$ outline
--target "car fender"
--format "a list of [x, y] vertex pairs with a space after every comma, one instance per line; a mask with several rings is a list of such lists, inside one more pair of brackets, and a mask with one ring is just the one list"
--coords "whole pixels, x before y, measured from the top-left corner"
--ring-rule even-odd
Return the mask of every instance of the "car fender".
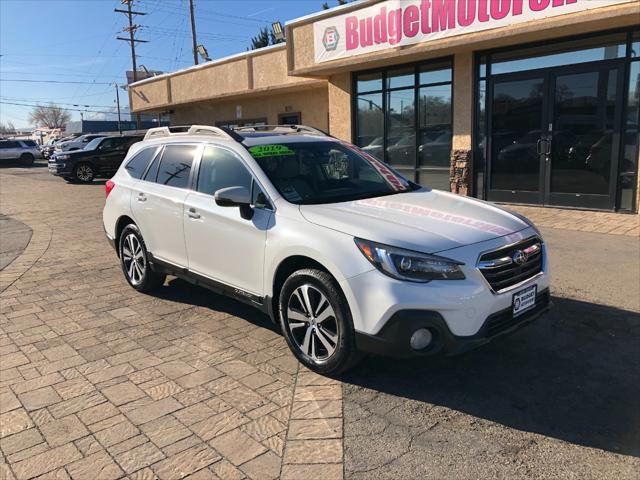
[[274, 293], [273, 289], [275, 276], [278, 269], [288, 258], [301, 256], [309, 258], [319, 264], [325, 269], [340, 283], [346, 279], [374, 269], [374, 268], [359, 251], [352, 236], [347, 234], [309, 223], [303, 219], [286, 219], [276, 218], [274, 227], [268, 231], [265, 252], [264, 291], [267, 296], [273, 298]]

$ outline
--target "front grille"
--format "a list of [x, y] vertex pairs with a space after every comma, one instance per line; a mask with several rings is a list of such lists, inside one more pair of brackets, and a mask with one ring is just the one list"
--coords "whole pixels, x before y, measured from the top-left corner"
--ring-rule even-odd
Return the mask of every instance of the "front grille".
[[[481, 272], [494, 291], [498, 292], [527, 280], [532, 277], [541, 272], [543, 262], [542, 255], [542, 241], [537, 237], [533, 237], [516, 244], [486, 253], [481, 256], [478, 266]], [[520, 265], [513, 259], [519, 251], [526, 255], [526, 261]]]
[[550, 295], [549, 290], [545, 290], [536, 296], [536, 303], [535, 307], [525, 313], [514, 318], [512, 312], [512, 308], [507, 309], [492, 315], [487, 319], [484, 328], [484, 337], [490, 338], [495, 336], [532, 318], [531, 317], [548, 308], [550, 303]]

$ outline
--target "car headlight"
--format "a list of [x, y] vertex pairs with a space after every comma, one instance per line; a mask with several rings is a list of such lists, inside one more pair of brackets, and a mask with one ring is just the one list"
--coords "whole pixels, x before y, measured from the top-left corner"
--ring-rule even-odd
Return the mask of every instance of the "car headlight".
[[70, 157], [70, 155], [66, 154], [62, 154], [60, 155], [56, 155], [55, 158], [57, 160], [68, 160]]
[[355, 242], [361, 252], [379, 271], [395, 279], [424, 283], [434, 280], [460, 280], [466, 278], [460, 268], [463, 263], [442, 257], [422, 253], [390, 246], [366, 240], [355, 238]]

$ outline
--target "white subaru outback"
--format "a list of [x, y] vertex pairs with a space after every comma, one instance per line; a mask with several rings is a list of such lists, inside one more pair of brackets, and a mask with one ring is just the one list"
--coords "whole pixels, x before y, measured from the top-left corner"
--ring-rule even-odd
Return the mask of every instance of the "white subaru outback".
[[230, 130], [205, 126], [151, 129], [142, 142], [133, 145], [117, 174], [106, 185], [107, 198], [103, 214], [105, 231], [119, 257], [125, 278], [134, 289], [146, 292], [162, 286], [168, 273], [259, 307], [279, 325], [294, 355], [311, 370], [330, 375], [345, 370], [365, 351], [402, 357], [462, 352], [525, 325], [548, 310], [550, 303], [547, 257], [541, 234], [526, 218], [493, 204], [416, 185], [357, 147], [306, 126], [281, 126]]

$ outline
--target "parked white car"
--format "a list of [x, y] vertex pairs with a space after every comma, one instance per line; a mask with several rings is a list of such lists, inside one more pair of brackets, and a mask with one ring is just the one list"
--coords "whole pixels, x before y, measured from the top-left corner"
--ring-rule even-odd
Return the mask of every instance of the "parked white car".
[[405, 356], [460, 353], [531, 322], [550, 307], [548, 267], [544, 243], [539, 231], [526, 218], [492, 204], [412, 184], [383, 163], [354, 146], [307, 127], [290, 126], [242, 128], [235, 131], [195, 125], [186, 132], [164, 127], [150, 130], [142, 143], [134, 144], [118, 173], [106, 184], [107, 197], [103, 215], [105, 232], [118, 253], [125, 278], [134, 289], [147, 292], [161, 286], [169, 273], [259, 307], [279, 324], [293, 353], [306, 366], [320, 373], [333, 374], [348, 368], [365, 352]]
[[101, 138], [107, 136], [103, 134], [85, 134], [68, 141], [64, 141], [56, 143], [55, 148], [55, 152], [70, 151], [79, 150], [84, 149], [85, 146], [93, 140], [97, 138]]
[[9, 161], [16, 160], [25, 165], [31, 165], [37, 159], [42, 158], [42, 154], [36, 142], [32, 140], [0, 140], [0, 160]]

